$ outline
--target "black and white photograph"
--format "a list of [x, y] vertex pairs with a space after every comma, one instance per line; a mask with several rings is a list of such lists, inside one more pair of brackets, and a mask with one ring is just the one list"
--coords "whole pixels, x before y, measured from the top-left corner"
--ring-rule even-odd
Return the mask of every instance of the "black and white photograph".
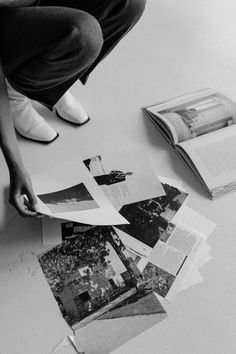
[[178, 140], [179, 142], [194, 138], [214, 131], [236, 123], [236, 116], [234, 112], [234, 104], [230, 99], [218, 93], [198, 99], [182, 104], [181, 103], [163, 111], [159, 111], [158, 113], [166, 118], [173, 126], [178, 136]]
[[152, 289], [153, 291], [157, 293], [164, 298], [166, 297], [170, 289], [176, 278], [176, 277], [157, 266], [149, 262], [148, 262], [142, 273], [142, 277], [143, 281], [142, 286], [147, 289]]
[[99, 316], [118, 303], [136, 292], [138, 283], [140, 282], [141, 274], [131, 257], [127, 259], [122, 252], [124, 246], [115, 232], [111, 227], [96, 227], [84, 232], [80, 232], [79, 236], [62, 242], [61, 244], [38, 256], [39, 263], [48, 282], [54, 296], [61, 310], [63, 316], [70, 326], [76, 327], [82, 325]]
[[85, 326], [76, 330], [76, 337], [86, 353], [90, 353], [90, 347], [97, 348], [94, 352], [101, 354], [108, 354], [121, 345], [135, 338], [135, 337], [166, 319], [168, 316], [163, 306], [157, 297], [155, 293], [150, 290], [144, 289], [135, 292], [123, 300], [122, 300], [109, 310]]
[[97, 226], [91, 225], [83, 224], [70, 221], [66, 221], [68, 222], [62, 222], [60, 223], [61, 227], [61, 237], [62, 241], [68, 240], [72, 238], [77, 237], [82, 233], [87, 231]]
[[93, 175], [95, 180], [98, 184], [99, 185], [111, 185], [123, 182], [125, 182], [128, 177], [133, 175], [133, 171], [114, 170], [106, 171], [103, 164], [101, 155], [97, 155], [89, 159], [87, 159], [83, 161], [85, 165]]
[[235, 332], [236, 328], [236, 160], [236, 0], [27, 0], [0, 0], [0, 354], [236, 354]]
[[38, 195], [39, 199], [41, 199], [53, 213], [62, 213], [86, 210], [95, 209], [99, 207], [83, 183], [78, 184], [69, 188], [50, 193]]
[[123, 206], [119, 212], [130, 222], [130, 224], [124, 225], [118, 225], [117, 228], [150, 247], [153, 248], [160, 238], [167, 240], [173, 230], [174, 226], [171, 222], [174, 216], [185, 201], [188, 195], [187, 193], [165, 183], [162, 184], [166, 194], [164, 196], [143, 201]]
[[97, 184], [99, 185], [110, 201], [116, 208], [118, 210], [124, 205], [137, 202], [148, 198], [161, 196], [165, 194], [161, 183], [157, 177], [147, 154], [144, 150], [138, 149], [128, 149], [119, 152], [93, 156], [82, 161], [92, 175]]

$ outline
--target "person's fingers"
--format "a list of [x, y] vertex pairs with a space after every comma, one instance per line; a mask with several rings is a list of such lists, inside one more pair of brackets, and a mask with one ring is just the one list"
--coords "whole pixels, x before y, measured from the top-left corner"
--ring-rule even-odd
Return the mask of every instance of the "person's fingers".
[[22, 200], [21, 196], [16, 196], [12, 199], [10, 199], [10, 203], [16, 208], [20, 215], [24, 217], [31, 216], [36, 216], [37, 213], [33, 211], [31, 211], [26, 207], [22, 201]]
[[38, 213], [36, 214], [36, 218], [41, 219], [45, 216], [45, 215]]
[[37, 200], [32, 188], [31, 187], [27, 187], [26, 194], [27, 198], [28, 198], [30, 210], [31, 208], [34, 212], [35, 210], [35, 208], [37, 204]]

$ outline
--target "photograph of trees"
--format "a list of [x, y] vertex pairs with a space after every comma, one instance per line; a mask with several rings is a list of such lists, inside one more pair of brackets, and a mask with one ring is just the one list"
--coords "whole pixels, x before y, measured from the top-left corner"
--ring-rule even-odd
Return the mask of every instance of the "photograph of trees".
[[119, 225], [116, 227], [147, 245], [153, 248], [160, 238], [165, 238], [164, 234], [171, 229], [173, 224], [170, 223], [173, 217], [187, 198], [188, 194], [174, 187], [164, 183], [163, 185], [166, 195], [160, 197], [126, 205], [121, 208], [119, 212], [123, 216], [131, 223], [127, 225]]
[[37, 257], [40, 265], [64, 317], [70, 326], [74, 325], [85, 318], [97, 312], [98, 316], [100, 309], [114, 300], [123, 294], [132, 290], [136, 291], [136, 286], [141, 276], [140, 272], [133, 272], [136, 266], [131, 258], [127, 259], [123, 253], [124, 246], [112, 227], [99, 227], [90, 228], [86, 231], [79, 233], [77, 237], [65, 241]]

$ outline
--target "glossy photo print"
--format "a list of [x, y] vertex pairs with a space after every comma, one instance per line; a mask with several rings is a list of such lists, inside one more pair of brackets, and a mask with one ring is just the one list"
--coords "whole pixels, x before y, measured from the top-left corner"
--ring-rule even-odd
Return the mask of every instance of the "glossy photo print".
[[99, 316], [118, 303], [133, 294], [137, 291], [137, 284], [140, 282], [141, 274], [132, 258], [126, 258], [122, 251], [126, 249], [115, 232], [111, 227], [95, 227], [84, 232], [80, 232], [79, 236], [62, 242], [61, 244], [38, 256], [38, 260], [51, 289], [64, 317], [68, 324], [75, 327], [80, 326]]
[[80, 183], [76, 185], [69, 188], [57, 191], [50, 193], [38, 195], [38, 196], [47, 206], [53, 213], [68, 212], [86, 210], [98, 208], [97, 204], [83, 183]]

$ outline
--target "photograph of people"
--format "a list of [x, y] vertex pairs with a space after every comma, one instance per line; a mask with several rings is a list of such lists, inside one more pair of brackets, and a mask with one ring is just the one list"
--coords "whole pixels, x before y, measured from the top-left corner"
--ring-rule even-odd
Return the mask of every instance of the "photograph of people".
[[[28, 172], [24, 165], [15, 134], [15, 130], [23, 137], [37, 142], [50, 143], [58, 138], [58, 134], [32, 106], [31, 100], [37, 101], [56, 113], [58, 117], [72, 124], [79, 126], [88, 122], [89, 117], [85, 110], [68, 89], [78, 80], [83, 84], [87, 82], [89, 75], [100, 61], [104, 59], [119, 42], [133, 27], [138, 21], [144, 11], [145, 0], [42, 0], [0, 0], [0, 43], [1, 47], [0, 56], [0, 145], [9, 170], [10, 180], [10, 191], [9, 200], [22, 216], [36, 216], [35, 208], [36, 200]], [[24, 194], [30, 203], [24, 203], [23, 198]]]

